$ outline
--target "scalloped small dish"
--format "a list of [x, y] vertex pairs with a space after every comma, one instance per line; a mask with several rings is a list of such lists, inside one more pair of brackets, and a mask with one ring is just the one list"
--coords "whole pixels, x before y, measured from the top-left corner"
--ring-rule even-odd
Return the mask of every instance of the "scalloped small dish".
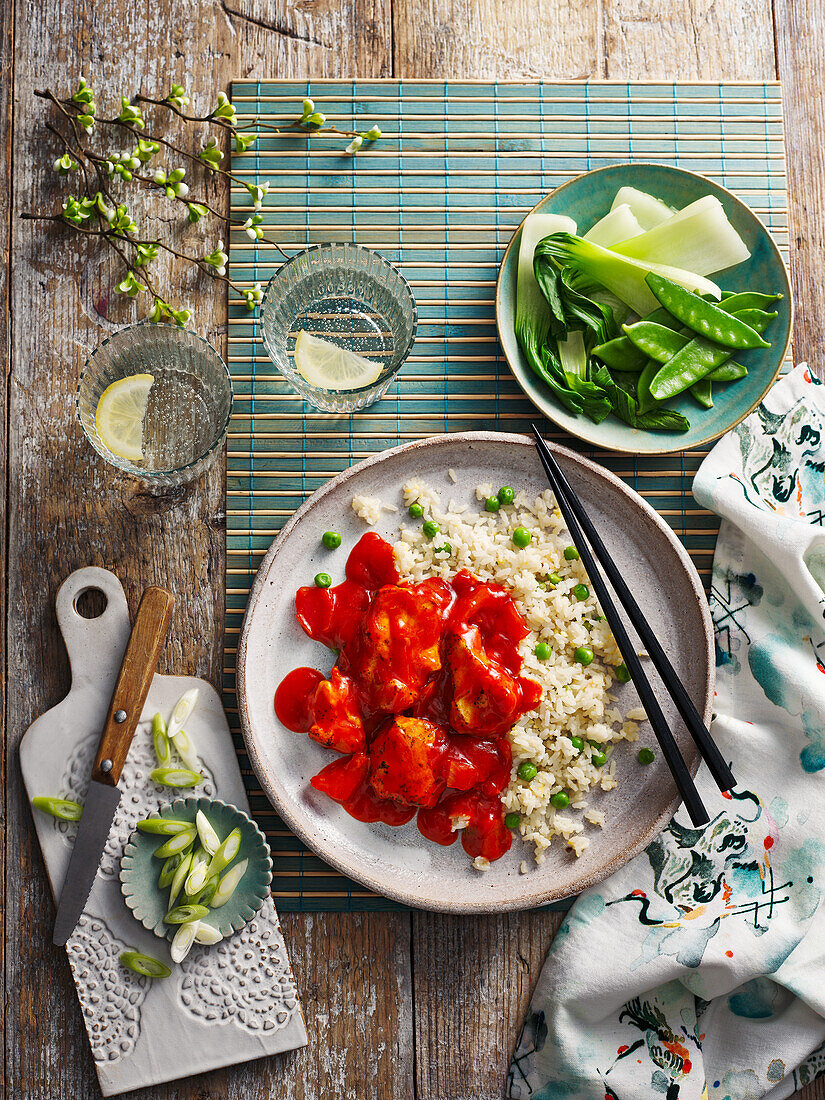
[[[178, 799], [162, 807], [158, 816], [194, 822], [198, 809], [202, 810], [222, 841], [236, 826], [241, 829], [242, 839], [240, 849], [230, 868], [244, 859], [248, 859], [248, 866], [233, 895], [225, 905], [210, 911], [204, 922], [216, 927], [222, 936], [226, 937], [242, 929], [260, 910], [269, 893], [272, 876], [272, 859], [265, 836], [249, 816], [236, 808], [217, 799], [192, 798]], [[135, 829], [127, 842], [121, 859], [120, 874], [121, 890], [127, 906], [146, 929], [163, 939], [171, 940], [178, 926], [164, 925], [164, 917], [168, 910], [169, 889], [160, 889], [157, 882], [163, 862], [153, 856], [155, 851], [169, 836], [144, 833]]]

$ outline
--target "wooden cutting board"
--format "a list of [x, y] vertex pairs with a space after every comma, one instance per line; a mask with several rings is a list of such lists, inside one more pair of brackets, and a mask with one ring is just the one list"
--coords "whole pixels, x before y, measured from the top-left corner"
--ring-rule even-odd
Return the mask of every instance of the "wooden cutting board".
[[[261, 912], [241, 932], [213, 947], [196, 947], [168, 979], [151, 981], [119, 966], [119, 952], [131, 948], [167, 959], [167, 944], [143, 928], [127, 908], [120, 892], [119, 856], [136, 822], [173, 798], [176, 792], [156, 786], [148, 777], [155, 764], [150, 720], [158, 710], [167, 718], [180, 695], [190, 687], [200, 688], [198, 703], [187, 728], [204, 765], [205, 781], [197, 793], [219, 798], [248, 812], [249, 808], [228, 725], [217, 693], [207, 682], [191, 677], [155, 675], [120, 782], [121, 798], [97, 876], [81, 920], [66, 946], [102, 1091], [107, 1096], [306, 1045], [306, 1031], [274, 904], [270, 898]], [[72, 686], [64, 700], [34, 722], [21, 740], [20, 760], [27, 796], [48, 795], [84, 801], [92, 762], [130, 632], [128, 606], [119, 580], [106, 570], [90, 566], [72, 573], [57, 592], [56, 613], [71, 664]], [[34, 811], [34, 819], [53, 894], [60, 894], [77, 826]], [[99, 589], [107, 603], [98, 618], [86, 619], [76, 611], [80, 594]]]

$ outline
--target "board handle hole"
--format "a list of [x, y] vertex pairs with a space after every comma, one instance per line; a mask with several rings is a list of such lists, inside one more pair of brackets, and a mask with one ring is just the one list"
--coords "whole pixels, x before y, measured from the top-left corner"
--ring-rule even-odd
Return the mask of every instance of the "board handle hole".
[[86, 619], [96, 619], [104, 613], [108, 602], [106, 595], [99, 588], [86, 588], [75, 597], [74, 608], [78, 615]]

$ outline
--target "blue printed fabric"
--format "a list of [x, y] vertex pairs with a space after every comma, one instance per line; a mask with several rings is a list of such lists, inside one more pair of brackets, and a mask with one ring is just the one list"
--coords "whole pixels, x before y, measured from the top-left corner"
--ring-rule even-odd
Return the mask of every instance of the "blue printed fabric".
[[787, 1097], [825, 1071], [825, 917], [821, 903], [825, 884], [825, 389], [803, 364], [776, 385], [760, 408], [716, 445], [695, 476], [694, 496], [723, 519], [714, 560], [711, 601], [717, 645], [717, 693], [712, 734], [733, 768], [738, 785], [723, 798], [703, 766], [696, 782], [713, 818], [703, 829], [689, 827], [682, 810], [646, 852], [577, 900], [551, 947], [515, 1051], [507, 1088], [510, 1100], [749, 1100]]

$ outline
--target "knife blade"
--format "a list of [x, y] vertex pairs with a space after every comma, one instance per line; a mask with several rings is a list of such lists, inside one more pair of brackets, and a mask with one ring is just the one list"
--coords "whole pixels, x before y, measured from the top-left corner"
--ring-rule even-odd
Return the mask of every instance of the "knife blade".
[[93, 765], [88, 793], [60, 897], [52, 942], [59, 946], [64, 945], [74, 929], [88, 899], [120, 800], [118, 784], [170, 624], [175, 599], [166, 589], [153, 586], [144, 591], [111, 701]]

